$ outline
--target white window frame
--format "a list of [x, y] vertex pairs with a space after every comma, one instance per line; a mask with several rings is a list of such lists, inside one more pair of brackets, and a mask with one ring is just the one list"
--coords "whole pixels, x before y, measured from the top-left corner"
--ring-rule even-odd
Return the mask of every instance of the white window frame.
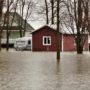
[[[51, 45], [51, 36], [43, 36], [43, 45], [47, 45]], [[48, 38], [50, 39], [50, 44], [47, 43], [47, 44], [44, 43], [44, 38]], [[47, 40], [49, 39], [47, 39], [46, 42], [49, 42]]]

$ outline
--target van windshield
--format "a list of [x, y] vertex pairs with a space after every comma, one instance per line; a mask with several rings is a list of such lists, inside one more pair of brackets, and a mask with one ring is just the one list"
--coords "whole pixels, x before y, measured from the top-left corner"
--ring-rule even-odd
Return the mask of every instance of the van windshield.
[[25, 43], [25, 41], [17, 41], [16, 44], [20, 45], [24, 45]]

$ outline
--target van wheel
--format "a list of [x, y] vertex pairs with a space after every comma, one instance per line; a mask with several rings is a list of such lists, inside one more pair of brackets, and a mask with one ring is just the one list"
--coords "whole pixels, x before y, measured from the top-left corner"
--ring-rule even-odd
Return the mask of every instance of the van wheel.
[[16, 51], [18, 50], [16, 49], [15, 49]]
[[19, 51], [18, 47], [16, 50], [17, 51]]

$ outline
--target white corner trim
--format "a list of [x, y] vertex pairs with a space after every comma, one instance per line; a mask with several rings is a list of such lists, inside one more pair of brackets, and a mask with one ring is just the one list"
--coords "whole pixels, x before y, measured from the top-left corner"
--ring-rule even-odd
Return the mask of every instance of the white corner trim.
[[63, 51], [63, 33], [62, 35], [62, 53]]
[[88, 36], [88, 52], [89, 50], [89, 34]]

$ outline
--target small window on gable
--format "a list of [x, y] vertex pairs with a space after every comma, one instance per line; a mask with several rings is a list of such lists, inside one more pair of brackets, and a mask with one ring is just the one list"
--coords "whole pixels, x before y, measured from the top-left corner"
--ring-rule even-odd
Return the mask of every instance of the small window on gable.
[[31, 41], [29, 39], [28, 44], [31, 44]]
[[51, 45], [51, 36], [43, 36], [43, 45]]

